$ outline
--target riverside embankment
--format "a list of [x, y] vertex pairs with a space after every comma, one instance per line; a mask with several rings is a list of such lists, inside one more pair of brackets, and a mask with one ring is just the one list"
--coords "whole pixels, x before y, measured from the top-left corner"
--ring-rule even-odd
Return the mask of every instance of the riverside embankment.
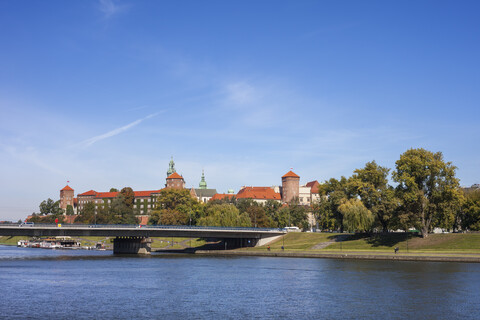
[[[250, 248], [242, 248], [234, 250], [221, 251], [213, 250], [199, 250], [195, 253], [202, 255], [257, 256], [282, 257], [313, 258], [348, 259], [379, 260], [406, 261], [427, 261], [480, 262], [480, 234], [475, 233], [459, 234], [433, 234], [426, 238], [422, 238], [416, 234], [406, 233], [372, 234], [374, 235], [359, 234], [309, 233], [292, 232], [281, 238], [262, 247]], [[398, 252], [394, 253], [396, 248]]]
[[273, 257], [307, 258], [341, 259], [370, 260], [410, 261], [452, 262], [459, 262], [480, 263], [480, 254], [444, 254], [440, 253], [432, 254], [417, 253], [405, 254], [392, 254], [384, 253], [362, 252], [330, 252], [326, 253], [302, 251], [291, 252], [285, 251], [258, 251], [236, 250], [209, 250], [198, 250], [194, 254], [208, 256], [250, 256]]

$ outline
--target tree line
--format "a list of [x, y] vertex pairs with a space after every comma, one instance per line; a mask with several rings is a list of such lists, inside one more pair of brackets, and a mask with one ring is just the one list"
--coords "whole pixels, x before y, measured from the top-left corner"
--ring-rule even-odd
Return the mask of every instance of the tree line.
[[445, 161], [441, 152], [434, 153], [423, 148], [406, 150], [395, 163], [395, 169], [390, 173], [395, 186], [389, 184], [389, 174], [391, 169], [379, 165], [374, 161], [368, 162], [364, 168], [354, 170], [353, 174], [350, 178], [342, 177], [338, 179], [332, 178], [319, 186], [320, 201], [312, 206], [320, 228], [326, 230], [354, 231], [366, 232], [379, 231], [386, 232], [399, 229], [407, 230], [413, 228], [419, 230], [423, 238], [436, 227], [449, 230], [480, 230], [480, 190], [465, 192], [459, 185], [459, 181], [455, 176], [456, 167], [450, 162]]

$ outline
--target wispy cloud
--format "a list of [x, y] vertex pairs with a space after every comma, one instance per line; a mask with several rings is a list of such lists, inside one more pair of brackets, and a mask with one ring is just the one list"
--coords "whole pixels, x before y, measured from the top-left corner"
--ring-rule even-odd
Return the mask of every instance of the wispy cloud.
[[115, 15], [125, 10], [127, 6], [117, 4], [112, 0], [99, 0], [99, 9], [106, 19], [110, 18]]
[[157, 112], [159, 113], [152, 114], [140, 119], [134, 121], [124, 126], [115, 129], [108, 132], [104, 134], [93, 137], [86, 140], [80, 143], [80, 145], [84, 146], [85, 148], [89, 147], [95, 143], [102, 140], [115, 136], [124, 132], [136, 126], [142, 122], [159, 114], [161, 112]]

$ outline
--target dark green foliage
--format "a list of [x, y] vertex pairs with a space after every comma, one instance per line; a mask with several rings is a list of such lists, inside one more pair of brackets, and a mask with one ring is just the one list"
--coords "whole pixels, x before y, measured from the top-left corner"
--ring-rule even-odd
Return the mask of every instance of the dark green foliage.
[[251, 227], [251, 221], [249, 216], [245, 213], [241, 213], [233, 204], [223, 204], [216, 204], [208, 205], [206, 209], [205, 216], [200, 218], [198, 221], [198, 225], [205, 226], [238, 227]]
[[119, 192], [121, 193], [117, 196], [121, 196], [123, 197], [122, 199], [126, 207], [134, 209], [133, 208], [135, 199], [135, 195], [133, 189], [129, 187], [125, 187]]
[[190, 192], [186, 189], [179, 190], [171, 188], [161, 190], [159, 197], [156, 199], [156, 206], [151, 215], [149, 222], [150, 224], [167, 225], [185, 225], [190, 224], [190, 219], [192, 219], [192, 224], [195, 224], [197, 220], [203, 215], [204, 205], [191, 196]]
[[465, 230], [480, 231], [480, 189], [476, 189], [472, 190], [463, 190], [464, 197], [464, 201], [462, 206], [462, 210], [460, 212], [460, 224], [462, 229]]
[[363, 169], [358, 169], [354, 171], [354, 174], [350, 180], [351, 185], [360, 198], [365, 207], [375, 216], [377, 224], [382, 228], [383, 232], [388, 232], [394, 220], [395, 210], [400, 204], [399, 199], [396, 198], [394, 188], [388, 185], [388, 176], [390, 169], [377, 165], [375, 161], [367, 163]]
[[403, 204], [401, 210], [405, 219], [411, 223], [420, 230], [423, 237], [427, 237], [429, 232], [436, 226], [447, 228], [453, 228], [456, 212], [460, 207], [461, 201], [461, 197], [458, 180], [455, 176], [456, 167], [449, 162], [445, 162], [441, 152], [434, 153], [423, 149], [410, 149], [401, 155], [399, 160], [396, 161], [396, 169], [393, 173], [393, 179], [398, 183], [397, 190], [398, 197], [402, 200]]
[[75, 222], [75, 223], [88, 224], [94, 224], [95, 222], [95, 205], [93, 202], [89, 202], [85, 204], [85, 205], [78, 216], [76, 217]]
[[41, 215], [45, 215], [52, 214], [57, 215], [62, 213], [62, 211], [59, 206], [59, 201], [54, 202], [52, 199], [48, 198], [47, 200], [42, 201], [40, 205], [39, 204], [40, 213]]
[[67, 205], [66, 211], [66, 215], [74, 215], [74, 211], [72, 206], [71, 205]]

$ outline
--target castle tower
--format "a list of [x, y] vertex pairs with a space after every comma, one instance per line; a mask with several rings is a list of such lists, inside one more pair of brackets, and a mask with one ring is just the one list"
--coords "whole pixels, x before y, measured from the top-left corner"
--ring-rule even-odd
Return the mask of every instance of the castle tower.
[[67, 185], [62, 189], [60, 191], [60, 207], [64, 212], [65, 214], [68, 205], [74, 206], [74, 189], [73, 189]]
[[173, 160], [173, 156], [172, 156], [170, 161], [169, 164], [169, 168], [167, 172], [167, 177], [168, 177], [177, 171], [175, 169], [175, 164]]
[[207, 189], [207, 184], [205, 180], [204, 171], [203, 169], [202, 171], [202, 175], [201, 180], [199, 184], [199, 189]]
[[182, 176], [175, 172], [174, 172], [166, 178], [166, 188], [181, 189], [183, 189], [185, 186], [185, 182]]
[[291, 171], [290, 171], [283, 176], [282, 177], [282, 202], [286, 203], [290, 203], [293, 199], [298, 198], [299, 194], [299, 184], [300, 178], [298, 175]]

